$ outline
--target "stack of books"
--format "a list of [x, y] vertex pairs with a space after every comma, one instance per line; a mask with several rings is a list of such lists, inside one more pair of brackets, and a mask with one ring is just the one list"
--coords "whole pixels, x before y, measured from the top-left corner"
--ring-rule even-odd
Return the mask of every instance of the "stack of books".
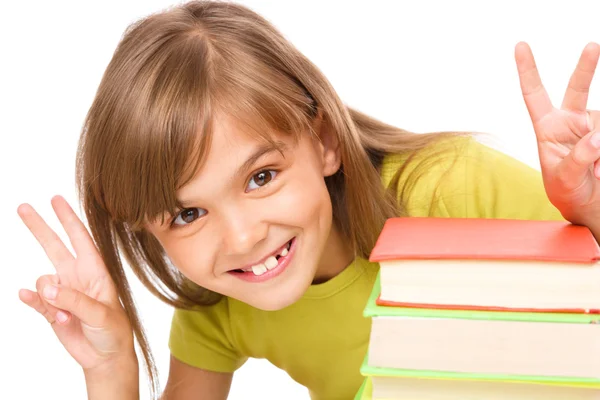
[[600, 399], [600, 249], [589, 229], [562, 221], [539, 221], [410, 217], [388, 219], [369, 260], [380, 263], [380, 271], [364, 313], [365, 317], [373, 319], [368, 353], [361, 369], [366, 381], [355, 399], [389, 400], [394, 399], [428, 400], [503, 399], [585, 400]]

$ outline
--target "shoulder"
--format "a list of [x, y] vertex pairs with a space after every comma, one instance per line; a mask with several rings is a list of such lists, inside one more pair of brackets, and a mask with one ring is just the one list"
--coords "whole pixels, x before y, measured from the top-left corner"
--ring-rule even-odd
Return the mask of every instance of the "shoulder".
[[227, 297], [223, 296], [215, 304], [207, 305], [197, 305], [192, 308], [187, 309], [181, 308], [174, 308], [173, 321], [175, 323], [185, 323], [191, 326], [193, 326], [210, 321], [215, 325], [224, 323], [227, 321], [229, 314], [229, 302]]
[[410, 216], [431, 216], [434, 211], [439, 208], [440, 194], [447, 194], [464, 182], [465, 171], [469, 169], [468, 165], [479, 164], [474, 158], [480, 159], [484, 157], [478, 149], [481, 145], [470, 136], [455, 136], [457, 137], [444, 138], [430, 144], [426, 147], [416, 151], [399, 154], [387, 154], [382, 164], [381, 177], [385, 187], [390, 187], [392, 183], [397, 182], [397, 198], [402, 207]]
[[529, 166], [501, 152], [479, 142], [473, 136], [460, 136], [438, 142], [434, 145], [417, 152], [410, 158], [403, 155], [388, 155], [384, 161], [381, 177], [387, 186], [395, 173], [399, 171], [398, 190], [399, 201], [404, 205], [409, 215], [420, 216], [436, 216], [527, 219], [561, 219], [560, 215], [547, 198], [545, 192], [540, 172]]
[[236, 345], [231, 327], [231, 314], [230, 299], [223, 297], [215, 305], [197, 306], [192, 309], [175, 309], [173, 315], [169, 343], [171, 353], [174, 357], [187, 364], [208, 370], [222, 372], [232, 372], [244, 363], [246, 359], [239, 351]]
[[[381, 172], [383, 183], [387, 186], [398, 171], [401, 171], [400, 182], [407, 183], [411, 176], [421, 170], [423, 177], [428, 178], [434, 177], [440, 173], [449, 170], [456, 162], [459, 156], [463, 156], [468, 155], [473, 148], [480, 146], [471, 136], [461, 136], [451, 137], [438, 140], [419, 150], [412, 152], [407, 152], [399, 154], [387, 154], [384, 158]], [[423, 167], [428, 167], [424, 170], [423, 171]]]

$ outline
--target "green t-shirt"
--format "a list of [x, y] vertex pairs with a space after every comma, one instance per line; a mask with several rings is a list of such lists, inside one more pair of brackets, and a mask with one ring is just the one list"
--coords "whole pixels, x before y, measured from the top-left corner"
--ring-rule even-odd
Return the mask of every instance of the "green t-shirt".
[[[321, 400], [352, 399], [362, 382], [359, 368], [367, 350], [370, 330], [370, 320], [361, 316], [378, 270], [378, 265], [358, 258], [339, 275], [324, 283], [311, 286], [300, 300], [287, 308], [276, 311], [263, 311], [231, 298], [224, 298], [217, 304], [192, 311], [176, 310], [173, 319], [169, 344], [172, 355], [183, 362], [207, 370], [231, 372], [240, 367], [248, 357], [264, 358], [285, 371], [296, 381], [309, 389], [312, 398]], [[503, 218], [522, 219], [563, 219], [547, 199], [539, 172], [518, 161], [468, 138], [461, 138], [422, 152], [408, 163], [398, 186], [406, 188], [403, 198], [410, 216]], [[381, 172], [383, 184], [387, 186], [393, 175], [406, 161], [402, 156], [387, 156], [384, 161]], [[412, 173], [418, 164], [424, 173], [418, 176]]]

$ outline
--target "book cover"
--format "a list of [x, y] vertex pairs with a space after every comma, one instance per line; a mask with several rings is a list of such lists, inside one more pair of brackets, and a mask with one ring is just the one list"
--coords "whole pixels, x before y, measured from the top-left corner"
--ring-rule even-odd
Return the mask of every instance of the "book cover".
[[369, 259], [372, 263], [388, 260], [411, 259], [470, 259], [493, 260], [528, 260], [585, 263], [594, 263], [600, 259], [600, 248], [588, 227], [571, 224], [566, 221], [531, 221], [503, 219], [455, 218], [410, 217], [388, 218]]
[[373, 376], [382, 376], [404, 378], [437, 379], [462, 380], [473, 381], [491, 381], [514, 382], [523, 382], [550, 385], [589, 388], [600, 388], [600, 380], [591, 378], [552, 377], [540, 376], [510, 375], [488, 374], [479, 374], [443, 371], [402, 369], [374, 367], [368, 365], [368, 354], [362, 363], [360, 371], [362, 375], [366, 377]]
[[384, 300], [379, 297], [376, 300], [376, 304], [381, 306], [413, 308], [428, 308], [454, 310], [492, 311], [505, 312], [548, 313], [557, 313], [600, 314], [600, 309], [567, 308], [528, 308], [510, 307], [488, 306], [449, 304], [420, 303], [404, 302], [399, 302], [388, 300]]
[[372, 400], [372, 385], [371, 380], [369, 377], [365, 377], [361, 386], [359, 390], [354, 398], [354, 400]]

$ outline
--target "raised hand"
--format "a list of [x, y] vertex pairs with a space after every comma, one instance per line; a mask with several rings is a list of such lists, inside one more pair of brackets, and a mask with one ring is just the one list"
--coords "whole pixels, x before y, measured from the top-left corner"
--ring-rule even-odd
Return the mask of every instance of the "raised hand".
[[122, 358], [135, 359], [132, 328], [119, 300], [115, 286], [85, 226], [62, 197], [57, 196], [52, 199], [53, 208], [68, 236], [77, 257], [74, 257], [57, 235], [28, 203], [20, 205], [17, 211], [23, 221], [43, 248], [56, 270], [56, 275], [46, 275], [39, 278], [36, 285], [37, 292], [23, 289], [18, 293], [21, 300], [44, 316], [67, 351], [86, 371], [93, 371], [108, 366], [117, 361], [122, 365]]
[[588, 93], [600, 54], [600, 46], [593, 42], [586, 46], [571, 77], [560, 109], [554, 107], [543, 85], [530, 48], [526, 43], [519, 43], [514, 50], [523, 96], [533, 124], [537, 140], [541, 169], [548, 198], [561, 212], [564, 217], [574, 223], [586, 225], [591, 228], [598, 239], [600, 233], [600, 112], [587, 110]]

